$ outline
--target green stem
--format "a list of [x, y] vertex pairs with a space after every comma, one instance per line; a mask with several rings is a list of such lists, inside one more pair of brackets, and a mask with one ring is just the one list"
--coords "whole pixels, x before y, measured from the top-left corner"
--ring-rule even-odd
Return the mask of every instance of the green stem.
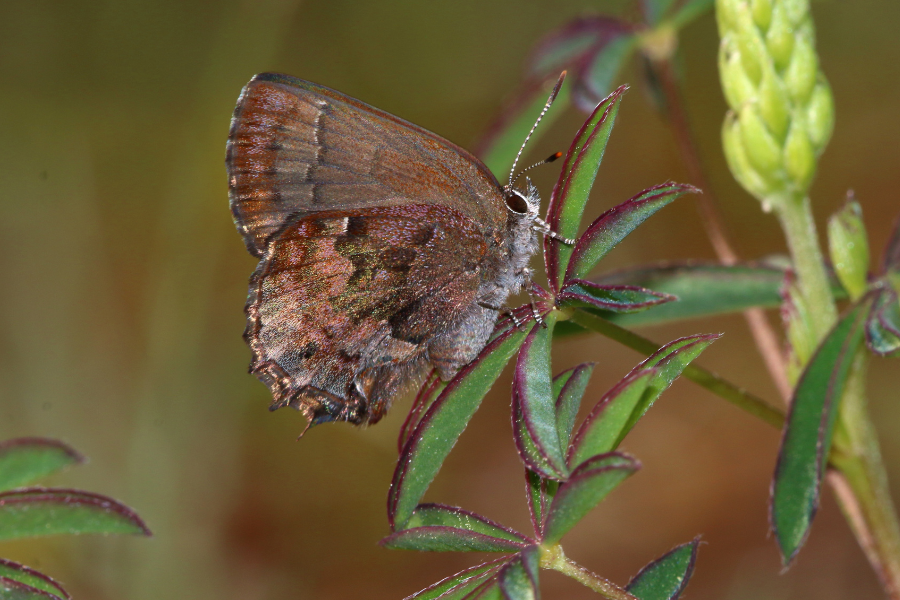
[[[697, 366], [689, 365], [683, 372], [684, 376], [752, 415], [757, 417], [777, 428], [782, 428], [784, 421], [784, 414], [772, 405], [727, 381], [716, 374]], [[571, 321], [586, 329], [599, 333], [639, 352], [649, 355], [657, 351], [660, 345], [597, 316], [581, 310], [575, 310], [570, 317]]]
[[611, 600], [640, 600], [622, 588], [584, 568], [565, 556], [560, 545], [556, 545], [549, 547], [541, 547], [541, 567], [548, 569], [552, 569], [572, 578], [594, 591]]
[[831, 460], [844, 479], [830, 478], [842, 509], [868, 559], [879, 577], [883, 587], [890, 598], [900, 600], [900, 529], [878, 443], [877, 434], [869, 416], [866, 405], [865, 382], [867, 355], [864, 349], [856, 358], [842, 400]]
[[837, 321], [835, 302], [824, 266], [823, 256], [820, 250], [808, 196], [787, 198], [774, 202], [784, 231], [791, 255], [794, 270], [796, 274], [798, 287], [809, 309], [810, 320], [808, 324], [815, 340], [821, 341]]

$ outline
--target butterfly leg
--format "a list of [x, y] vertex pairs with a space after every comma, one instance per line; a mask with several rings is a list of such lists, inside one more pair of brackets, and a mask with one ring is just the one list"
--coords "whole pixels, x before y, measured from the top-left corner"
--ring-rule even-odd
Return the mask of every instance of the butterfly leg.
[[517, 329], [520, 329], [524, 322], [519, 320], [512, 309], [508, 307], [500, 307], [482, 302], [477, 302], [478, 306], [490, 310], [495, 311], [509, 318]]
[[563, 237], [558, 234], [551, 229], [549, 224], [543, 220], [537, 217], [535, 217], [532, 224], [532, 229], [546, 236], [559, 241], [570, 246], [575, 244], [577, 240]]
[[533, 279], [534, 271], [529, 268], [522, 269], [522, 273], [524, 280], [524, 285], [530, 299], [530, 306], [534, 320], [546, 329], [547, 326], [537, 308], [536, 301], [536, 296], [533, 291]]

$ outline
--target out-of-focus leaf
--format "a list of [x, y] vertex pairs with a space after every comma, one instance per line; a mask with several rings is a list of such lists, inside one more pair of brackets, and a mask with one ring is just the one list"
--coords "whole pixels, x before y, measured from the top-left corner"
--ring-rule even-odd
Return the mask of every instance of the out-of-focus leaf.
[[741, 311], [754, 307], [777, 308], [781, 303], [780, 289], [785, 277], [785, 270], [772, 266], [749, 264], [730, 265], [685, 263], [676, 263], [625, 270], [604, 274], [591, 280], [600, 285], [634, 285], [650, 289], [658, 293], [676, 296], [676, 301], [636, 314], [618, 314], [607, 311], [596, 313], [622, 326], [647, 325]]
[[502, 557], [492, 561], [486, 562], [476, 566], [468, 568], [442, 580], [403, 600], [460, 600], [470, 592], [495, 576], [508, 559], [508, 557]]
[[689, 0], [683, 4], [681, 8], [676, 11], [671, 20], [672, 25], [676, 29], [680, 29], [689, 24], [704, 14], [712, 10], [715, 0]]
[[636, 46], [637, 37], [632, 34], [623, 34], [613, 39], [584, 60], [585, 67], [577, 72], [573, 83], [572, 98], [573, 103], [581, 112], [589, 113], [613, 90], [616, 78], [625, 62], [630, 58]]
[[42, 438], [31, 437], [11, 439], [0, 442], [0, 492], [28, 484], [40, 478], [72, 465], [85, 462], [85, 458], [69, 446], [59, 441]]
[[615, 18], [602, 16], [592, 16], [572, 20], [561, 28], [547, 35], [536, 45], [529, 62], [528, 72], [530, 77], [544, 77], [558, 72], [562, 69], [570, 69], [577, 79], [582, 76], [581, 72], [596, 54], [601, 51], [610, 43], [622, 37], [631, 37], [633, 33], [633, 26], [626, 22]]
[[675, 296], [661, 293], [637, 286], [623, 285], [599, 285], [592, 282], [579, 279], [568, 280], [557, 298], [566, 304], [597, 308], [608, 312], [623, 313], [639, 312], [658, 305], [677, 300]]
[[834, 270], [843, 286], [850, 293], [851, 299], [856, 300], [864, 294], [868, 286], [869, 254], [869, 246], [860, 204], [851, 196], [841, 209], [831, 216], [828, 223], [829, 252]]
[[640, 4], [647, 24], [652, 27], [657, 25], [673, 4], [674, 0], [641, 0]]
[[[547, 101], [548, 78], [543, 77], [538, 81], [530, 80], [516, 96], [516, 102], [505, 110], [488, 129], [482, 139], [476, 146], [476, 153], [502, 183], [506, 180], [518, 152]], [[551, 130], [552, 123], [561, 115], [569, 101], [571, 85], [564, 83], [555, 100], [532, 135], [531, 142], [539, 139], [544, 132]], [[551, 84], [556, 82], [559, 71], [552, 74]]]
[[509, 326], [489, 342], [476, 359], [464, 367], [433, 402], [415, 428], [398, 459], [388, 498], [388, 515], [392, 528], [399, 529], [410, 517], [460, 435], [479, 406], [481, 401], [511, 357], [523, 343], [526, 335], [513, 326]]
[[402, 426], [398, 438], [398, 452], [402, 452], [403, 448], [406, 444], [410, 436], [424, 413], [446, 386], [445, 382], [441, 381], [436, 369], [433, 369], [422, 384]]
[[694, 570], [699, 542], [699, 538], [695, 538], [692, 542], [680, 545], [644, 567], [631, 581], [625, 589], [630, 593], [641, 600], [675, 600], [681, 596]]
[[596, 363], [583, 363], [557, 376], [554, 380], [554, 395], [556, 399], [556, 415], [557, 425], [561, 446], [564, 450], [568, 448], [575, 420], [577, 416], [585, 390]]
[[[3, 587], [2, 580], [14, 581], [41, 592], [40, 594], [29, 596], [20, 596], [24, 598], [30, 597], [39, 598], [53, 598], [69, 600], [70, 596], [61, 586], [58, 582], [46, 575], [28, 567], [7, 559], [0, 559], [0, 598], [7, 599], [6, 591]], [[27, 590], [19, 590], [23, 593], [33, 593]], [[8, 597], [15, 598], [19, 597], [14, 594]]]
[[[45, 593], [34, 597], [39, 598], [63, 598], [67, 600], [71, 597], [53, 578], [31, 568], [13, 561], [0, 558], [0, 579], [13, 580]], [[3, 587], [0, 583], [0, 598], [7, 598], [3, 593]]]
[[882, 259], [882, 270], [885, 274], [891, 271], [900, 271], [900, 218], [895, 223], [892, 233], [886, 246], [884, 252]]
[[[623, 93], [627, 90], [627, 86], [621, 86], [598, 105], [582, 126], [569, 149], [549, 202], [547, 220], [550, 228], [562, 237], [573, 238], [577, 235], [582, 215], [608, 141]], [[544, 243], [546, 269], [550, 286], [555, 293], [561, 288], [559, 284], [566, 270], [572, 251], [570, 247], [546, 236]]]
[[550, 507], [544, 528], [543, 543], [550, 544], [558, 542], [563, 535], [573, 527], [611, 491], [630, 475], [640, 468], [640, 463], [632, 457], [618, 452], [603, 454], [583, 463], [573, 470], [568, 480], [560, 485]]
[[685, 193], [700, 191], [692, 186], [685, 184], [666, 183], [645, 190], [636, 196], [621, 204], [606, 211], [591, 224], [576, 244], [566, 271], [565, 280], [583, 279], [609, 251], [650, 216]]
[[459, 508], [436, 504], [424, 504], [418, 506], [403, 529], [383, 539], [380, 543], [387, 548], [429, 551], [458, 551], [515, 552], [532, 542], [530, 539], [508, 528], [502, 526], [482, 516]]
[[539, 547], [531, 546], [522, 551], [502, 568], [498, 575], [499, 586], [505, 600], [538, 600], [540, 596], [538, 580], [539, 562]]
[[785, 565], [791, 562], [807, 538], [810, 526], [818, 505], [822, 478], [830, 450], [834, 425], [845, 383], [855, 356], [864, 336], [864, 322], [873, 301], [870, 294], [850, 309], [827, 335], [809, 361], [796, 386], [784, 430], [773, 481], [770, 508], [770, 519]]
[[877, 355], [895, 357], [900, 356], [900, 306], [898, 306], [898, 295], [892, 288], [886, 288], [878, 292], [874, 300], [873, 305], [866, 323], [866, 337], [869, 348]]
[[625, 428], [643, 397], [651, 380], [658, 373], [654, 367], [632, 371], [601, 398], [579, 428], [570, 448], [568, 461], [570, 468], [574, 468], [592, 457], [614, 450], [627, 432]]
[[550, 372], [550, 348], [557, 312], [550, 312], [545, 318], [545, 326], [535, 323], [519, 351], [516, 367], [514, 383], [514, 429], [520, 454], [528, 467], [547, 477], [561, 479], [567, 474], [564, 456], [557, 428], [556, 411], [556, 400], [552, 395], [552, 384]]
[[0, 493], [0, 540], [46, 535], [95, 533], [112, 534], [134, 534], [151, 535], [150, 531], [136, 513], [126, 506], [109, 497], [82, 491], [56, 488], [23, 488]]

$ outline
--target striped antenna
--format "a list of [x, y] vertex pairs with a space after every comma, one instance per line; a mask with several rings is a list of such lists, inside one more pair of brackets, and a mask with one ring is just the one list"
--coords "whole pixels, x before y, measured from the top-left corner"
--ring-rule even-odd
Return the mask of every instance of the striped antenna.
[[556, 98], [566, 77], [566, 71], [563, 71], [560, 75], [558, 80], [553, 89], [539, 116], [525, 139], [517, 154], [510, 172], [509, 181], [506, 189], [511, 190], [514, 180], [514, 175], [517, 164], [530, 138], [536, 129], [538, 125]]

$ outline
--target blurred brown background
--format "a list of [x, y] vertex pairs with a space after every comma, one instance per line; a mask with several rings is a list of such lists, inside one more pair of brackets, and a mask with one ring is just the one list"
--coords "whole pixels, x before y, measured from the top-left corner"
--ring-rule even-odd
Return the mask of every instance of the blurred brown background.
[[[241, 87], [256, 71], [277, 70], [332, 86], [470, 147], [515, 87], [528, 49], [548, 30], [588, 11], [630, 11], [629, 2], [552, 1], [361, 2], [284, 0], [31, 2], [0, 6], [0, 311], [0, 438], [37, 434], [67, 440], [92, 460], [48, 482], [110, 494], [137, 509], [156, 533], [153, 539], [83, 537], [1, 544], [0, 553], [60, 578], [76, 599], [399, 599], [480, 559], [476, 555], [420, 554], [383, 550], [375, 543], [388, 532], [384, 508], [398, 430], [410, 400], [400, 401], [383, 424], [364, 430], [342, 425], [317, 428], [298, 443], [303, 418], [293, 411], [267, 412], [268, 391], [245, 371], [250, 355], [241, 338], [246, 281], [254, 265], [230, 222], [223, 159], [230, 114]], [[775, 546], [767, 537], [766, 502], [778, 433], [688, 382], [677, 382], [624, 444], [645, 466], [563, 541], [569, 557], [621, 584], [652, 558], [700, 533], [704, 540], [689, 598], [739, 600], [881, 598], [877, 583], [828, 493], [807, 546], [794, 568], [781, 576]], [[837, 97], [837, 126], [812, 193], [820, 225], [852, 186], [863, 205], [874, 249], [881, 249], [900, 206], [900, 152], [899, 4], [885, 0], [823, 1], [814, 4], [822, 64]], [[425, 498], [475, 509], [515, 527], [527, 527], [522, 478], [510, 435], [508, 377], [500, 379]], [[685, 30], [682, 39], [687, 105], [729, 228], [743, 257], [785, 251], [777, 225], [728, 176], [718, 143], [724, 105], [715, 71], [716, 31], [710, 14]], [[656, 182], [686, 179], [671, 134], [649, 102], [634, 63], [621, 79], [636, 84], [625, 99], [588, 212], [590, 216]], [[713, 257], [688, 197], [656, 216], [612, 254], [604, 269], [666, 259]], [[726, 332], [699, 362], [768, 399], [777, 397], [739, 316], [643, 331], [660, 343], [690, 332]], [[870, 399], [895, 490], [900, 495], [900, 415], [897, 362], [874, 361]], [[558, 370], [589, 359], [601, 362], [585, 400], [595, 399], [642, 357], [603, 339], [585, 338], [560, 343], [554, 356]], [[529, 153], [535, 159], [565, 148], [583, 118], [571, 110]], [[559, 575], [545, 574], [545, 598], [591, 598], [595, 595]], [[558, 169], [545, 167], [534, 176], [547, 198]]]

